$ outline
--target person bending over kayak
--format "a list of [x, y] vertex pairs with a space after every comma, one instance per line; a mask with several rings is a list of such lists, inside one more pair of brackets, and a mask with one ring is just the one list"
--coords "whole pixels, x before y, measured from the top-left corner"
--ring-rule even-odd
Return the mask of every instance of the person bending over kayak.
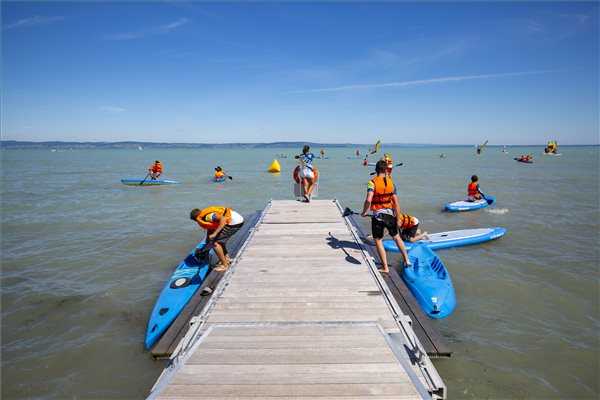
[[299, 159], [301, 166], [299, 175], [304, 191], [304, 201], [309, 203], [314, 187], [314, 180], [315, 176], [314, 171], [313, 161], [315, 157], [313, 153], [310, 152], [310, 148], [307, 144], [303, 148], [301, 155], [296, 155], [294, 159]]
[[419, 221], [416, 217], [405, 214], [400, 214], [399, 220], [401, 221], [399, 225], [400, 231], [400, 236], [403, 241], [412, 243], [424, 239], [429, 239], [428, 232], [421, 232], [419, 225]]
[[230, 208], [222, 206], [211, 206], [201, 210], [196, 208], [190, 212], [190, 219], [198, 223], [199, 226], [207, 231], [206, 242], [207, 246], [214, 246], [214, 249], [219, 259], [219, 263], [215, 264], [215, 271], [220, 272], [226, 271], [229, 267], [231, 261], [226, 246], [227, 241], [243, 226], [244, 220], [242, 216]]
[[159, 178], [163, 171], [163, 167], [162, 163], [158, 160], [156, 160], [153, 165], [151, 165], [148, 169], [150, 175], [152, 180], [155, 180]]
[[220, 166], [218, 166], [215, 168], [214, 179], [216, 180], [220, 180], [224, 179], [226, 174], [224, 172]]
[[477, 175], [473, 175], [471, 178], [471, 182], [469, 183], [467, 188], [468, 194], [467, 201], [472, 202], [483, 199], [482, 198], [482, 196], [480, 192]]
[[384, 229], [386, 229], [400, 250], [403, 258], [405, 266], [410, 266], [410, 261], [405, 246], [399, 235], [399, 229], [402, 225], [400, 208], [395, 186], [391, 177], [387, 176], [387, 161], [381, 160], [376, 163], [376, 176], [368, 182], [367, 195], [363, 207], [362, 216], [367, 216], [367, 212], [371, 209], [372, 213], [371, 217], [372, 233], [378, 254], [382, 262], [382, 268], [381, 272], [385, 273], [389, 272], [386, 253], [382, 241], [384, 234]]

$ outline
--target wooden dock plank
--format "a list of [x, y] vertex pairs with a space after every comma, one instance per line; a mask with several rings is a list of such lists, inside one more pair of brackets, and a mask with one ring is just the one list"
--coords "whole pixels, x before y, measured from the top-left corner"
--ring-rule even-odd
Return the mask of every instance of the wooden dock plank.
[[401, 330], [390, 309], [388, 298], [363, 250], [342, 218], [338, 205], [329, 199], [306, 204], [292, 201], [272, 202], [247, 244], [222, 282], [207, 309], [206, 319], [199, 332], [203, 334], [189, 353], [184, 353], [163, 385], [160, 380], [155, 393], [160, 399], [219, 398], [293, 398], [298, 399], [339, 397], [369, 399], [385, 398], [404, 399], [419, 399], [426, 391], [420, 382], [425, 380], [424, 376], [415, 376], [416, 366], [401, 360], [398, 352], [405, 352], [406, 348], [395, 349], [389, 334], [401, 335]]

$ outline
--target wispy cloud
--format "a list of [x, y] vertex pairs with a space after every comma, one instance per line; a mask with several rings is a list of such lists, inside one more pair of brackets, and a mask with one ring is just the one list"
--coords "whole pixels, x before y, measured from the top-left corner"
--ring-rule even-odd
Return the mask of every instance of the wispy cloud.
[[183, 26], [189, 22], [189, 18], [181, 18], [177, 20], [160, 26], [147, 29], [129, 32], [114, 34], [106, 35], [105, 38], [109, 40], [132, 40], [154, 35], [165, 34], [169, 33]]
[[364, 84], [358, 84], [324, 88], [300, 90], [288, 92], [293, 94], [308, 93], [336, 92], [388, 88], [400, 88], [414, 86], [419, 86], [443, 83], [468, 81], [471, 80], [479, 80], [495, 78], [510, 77], [529, 75], [534, 75], [552, 72], [554, 70], [540, 70], [538, 71], [528, 71], [504, 73], [473, 75], [457, 76], [443, 77], [420, 80], [402, 81], [382, 83]]
[[3, 30], [7, 30], [23, 28], [32, 27], [42, 25], [46, 25], [58, 22], [63, 20], [66, 18], [63, 16], [34, 16], [32, 17], [24, 18], [3, 27]]
[[126, 111], [126, 109], [121, 107], [115, 106], [103, 106], [99, 107], [99, 110], [106, 113], [114, 114], [121, 113]]

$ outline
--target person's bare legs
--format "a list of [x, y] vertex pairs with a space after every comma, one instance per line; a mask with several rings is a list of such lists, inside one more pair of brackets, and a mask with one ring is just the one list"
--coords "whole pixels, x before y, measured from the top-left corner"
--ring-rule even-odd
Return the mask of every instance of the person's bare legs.
[[220, 272], [226, 271], [229, 267], [229, 262], [226, 257], [224, 253], [223, 248], [220, 243], [216, 242], [214, 244], [214, 250], [218, 257], [221, 265], [217, 266], [217, 268], [215, 268], [215, 271]]
[[420, 231], [422, 230], [418, 229], [416, 234], [414, 237], [410, 238], [410, 242], [413, 243], [417, 241], [425, 239], [426, 240], [430, 239], [427, 232], [422, 232]]
[[309, 199], [312, 194], [312, 192], [314, 188], [314, 182], [313, 178], [306, 178], [308, 184], [307, 185], [307, 192], [306, 192], [309, 197]]
[[387, 261], [387, 257], [383, 244], [383, 240], [381, 239], [375, 239], [375, 243], [377, 252], [382, 263], [382, 268], [379, 272], [385, 273], [389, 273], [389, 269]]
[[409, 266], [410, 264], [409, 258], [404, 243], [401, 239], [400, 235], [396, 234], [393, 238], [395, 242], [403, 257], [405, 266]]

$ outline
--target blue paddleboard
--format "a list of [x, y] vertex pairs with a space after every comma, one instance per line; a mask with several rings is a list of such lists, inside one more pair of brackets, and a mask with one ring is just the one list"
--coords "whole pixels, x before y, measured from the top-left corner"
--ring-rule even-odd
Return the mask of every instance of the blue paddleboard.
[[442, 262], [439, 258], [430, 248], [423, 244], [418, 244], [411, 249], [408, 253], [412, 266], [405, 268], [402, 273], [402, 277], [424, 312], [430, 317], [436, 319], [444, 318], [452, 313], [456, 305], [456, 300], [455, 293], [450, 275]]
[[180, 313], [201, 285], [208, 274], [210, 270], [207, 257], [206, 262], [198, 262], [194, 256], [196, 248], [203, 248], [205, 242], [203, 241], [178, 265], [162, 290], [156, 302], [152, 311], [148, 322], [145, 340], [145, 348], [150, 349], [158, 340]]
[[126, 185], [133, 186], [155, 186], [159, 185], [178, 184], [178, 181], [165, 179], [160, 179], [152, 180], [149, 178], [145, 180], [142, 178], [128, 178], [126, 179], [121, 179], [121, 182]]
[[444, 209], [447, 211], [453, 212], [466, 211], [470, 211], [479, 209], [484, 208], [491, 204], [495, 202], [495, 197], [493, 196], [486, 195], [486, 199], [479, 200], [470, 202], [470, 201], [463, 200], [445, 204]]
[[[429, 234], [429, 240], [423, 240], [413, 243], [405, 242], [405, 246], [407, 251], [416, 245], [422, 243], [434, 250], [471, 245], [490, 241], [501, 237], [506, 233], [506, 229], [501, 227], [494, 227], [492, 228], [485, 228], [458, 230]], [[400, 252], [394, 240], [384, 240], [383, 244], [386, 251], [395, 252]]]

